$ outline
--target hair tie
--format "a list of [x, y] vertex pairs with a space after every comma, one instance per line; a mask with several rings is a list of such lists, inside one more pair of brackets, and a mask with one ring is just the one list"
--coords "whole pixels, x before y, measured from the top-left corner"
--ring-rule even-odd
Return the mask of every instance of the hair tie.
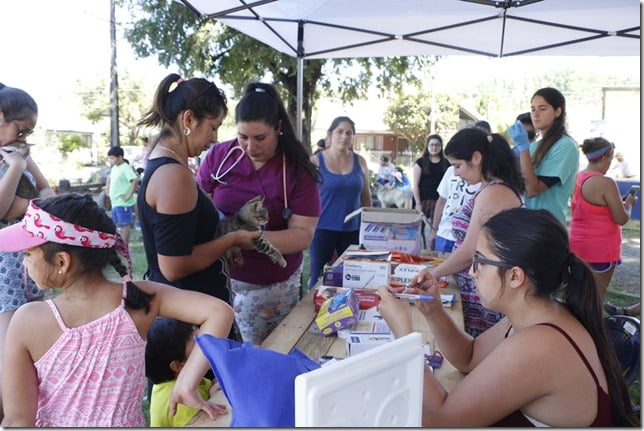
[[176, 80], [177, 81], [172, 82], [169, 87], [168, 92], [169, 93], [173, 92], [178, 87], [180, 83], [184, 82], [184, 79], [180, 77]]
[[590, 160], [596, 159], [600, 158], [612, 148], [612, 145], [609, 145], [605, 147], [586, 154], [587, 159]]
[[266, 89], [261, 87], [255, 87], [254, 90], [257, 93], [266, 93]]

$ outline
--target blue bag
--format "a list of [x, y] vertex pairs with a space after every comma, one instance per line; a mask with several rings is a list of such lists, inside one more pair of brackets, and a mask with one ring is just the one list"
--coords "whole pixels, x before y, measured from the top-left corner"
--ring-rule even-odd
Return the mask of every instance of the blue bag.
[[288, 355], [265, 349], [256, 347], [249, 343], [240, 343], [233, 340], [214, 337], [208, 334], [196, 336], [196, 341], [209, 362], [220, 385], [232, 408], [231, 427], [295, 427], [294, 392], [294, 379], [298, 375], [321, 367], [296, 348]]

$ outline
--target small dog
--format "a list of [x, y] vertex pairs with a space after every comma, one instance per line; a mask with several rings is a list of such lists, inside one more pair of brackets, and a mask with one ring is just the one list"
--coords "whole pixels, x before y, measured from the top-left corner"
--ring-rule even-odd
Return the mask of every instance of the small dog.
[[386, 186], [379, 183], [375, 183], [373, 187], [374, 192], [382, 207], [389, 207], [406, 208], [407, 197], [405, 192], [396, 187], [390, 188]]

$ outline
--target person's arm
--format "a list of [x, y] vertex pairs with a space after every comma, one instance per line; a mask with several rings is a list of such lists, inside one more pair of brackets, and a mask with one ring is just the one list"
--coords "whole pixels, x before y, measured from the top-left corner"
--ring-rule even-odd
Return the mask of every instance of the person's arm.
[[137, 189], [139, 182], [139, 180], [138, 179], [134, 179], [129, 182], [131, 183], [130, 188], [127, 194], [123, 196], [123, 199], [126, 201], [130, 199], [134, 194]]
[[45, 198], [54, 196], [54, 193], [49, 183], [40, 170], [35, 162], [31, 157], [27, 157], [27, 165], [26, 169], [31, 173], [34, 178], [36, 182], [36, 187], [39, 191], [39, 198]]
[[[608, 177], [598, 177], [593, 179], [595, 185], [599, 186], [601, 195], [605, 205], [609, 207], [613, 220], [616, 224], [623, 225], [629, 221], [632, 207], [636, 204], [637, 200], [635, 197], [630, 196], [623, 202], [622, 197], [615, 181]], [[583, 187], [582, 192], [586, 192], [586, 187]], [[587, 200], [584, 193], [584, 198]], [[587, 181], [584, 186], [589, 182]]]
[[0, 219], [4, 219], [11, 208], [13, 203], [20, 178], [27, 165], [26, 160], [16, 151], [8, 151], [0, 147], [0, 156], [2, 159], [0, 163], [8, 164], [8, 168], [0, 179]]
[[34, 330], [31, 323], [34, 319], [30, 308], [22, 307], [15, 312], [10, 321], [4, 341], [2, 365], [3, 370], [2, 377], [2, 397], [4, 416], [2, 427], [34, 427], [37, 408], [38, 390], [38, 377], [26, 341], [29, 337], [24, 336]]
[[503, 185], [490, 185], [480, 192], [475, 201], [470, 222], [463, 243], [451, 253], [449, 257], [435, 268], [431, 270], [432, 274], [437, 278], [457, 273], [471, 265], [473, 255], [476, 249], [479, 234], [482, 226], [489, 218], [503, 210], [511, 208], [518, 207], [520, 203], [514, 192], [509, 188]]
[[538, 178], [534, 169], [529, 151], [528, 150], [520, 152], [520, 162], [521, 172], [524, 178], [525, 182], [526, 193], [528, 197], [533, 197], [538, 195], [547, 190], [548, 186]]
[[363, 188], [361, 194], [361, 203], [363, 207], [372, 207], [373, 205], [371, 194], [369, 179], [369, 170], [366, 161], [362, 156], [358, 155], [360, 167], [361, 167], [363, 178]]
[[[184, 214], [190, 211], [195, 207], [198, 197], [194, 179], [190, 170], [179, 164], [168, 164], [159, 168], [149, 182], [145, 197], [146, 201], [160, 213], [165, 214]], [[260, 235], [260, 231], [254, 231], [238, 230], [227, 234], [213, 240], [194, 246], [190, 255], [176, 256], [168, 256], [157, 253], [158, 261], [160, 269], [165, 278], [171, 281], [177, 280], [206, 268], [222, 256], [231, 246], [239, 246], [245, 249], [254, 249], [252, 240]], [[172, 181], [166, 180], [172, 177]]]
[[421, 167], [416, 163], [414, 163], [412, 172], [413, 182], [412, 186], [413, 194], [416, 204], [417, 209], [421, 210], [422, 207], [421, 203], [420, 192], [420, 188], [419, 186], [422, 174]]
[[[230, 306], [217, 298], [197, 292], [183, 290], [155, 283], [155, 289], [156, 295], [154, 300], [158, 305], [158, 315], [175, 319], [199, 326], [199, 335], [208, 334], [220, 338], [226, 338], [234, 321], [234, 313]], [[225, 412], [225, 407], [204, 400], [196, 389], [210, 367], [209, 363], [200, 348], [194, 348], [178, 375], [170, 400], [170, 408], [171, 414], [175, 414], [178, 403], [203, 410], [213, 419], [218, 415]]]
[[302, 251], [309, 247], [314, 235], [319, 217], [311, 217], [292, 214], [289, 219], [287, 229], [276, 231], [264, 231], [264, 236], [283, 254], [290, 254]]

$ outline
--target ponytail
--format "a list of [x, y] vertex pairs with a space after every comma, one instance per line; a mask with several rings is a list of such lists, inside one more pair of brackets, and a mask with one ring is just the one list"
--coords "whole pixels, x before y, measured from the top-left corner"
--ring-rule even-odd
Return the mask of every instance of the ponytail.
[[116, 251], [112, 248], [113, 254], [109, 263], [114, 268], [121, 278], [126, 284], [126, 296], [124, 299], [126, 306], [135, 310], [144, 309], [146, 313], [149, 313], [151, 300], [155, 297], [155, 293], [149, 294], [143, 291], [131, 280], [127, 271]]

